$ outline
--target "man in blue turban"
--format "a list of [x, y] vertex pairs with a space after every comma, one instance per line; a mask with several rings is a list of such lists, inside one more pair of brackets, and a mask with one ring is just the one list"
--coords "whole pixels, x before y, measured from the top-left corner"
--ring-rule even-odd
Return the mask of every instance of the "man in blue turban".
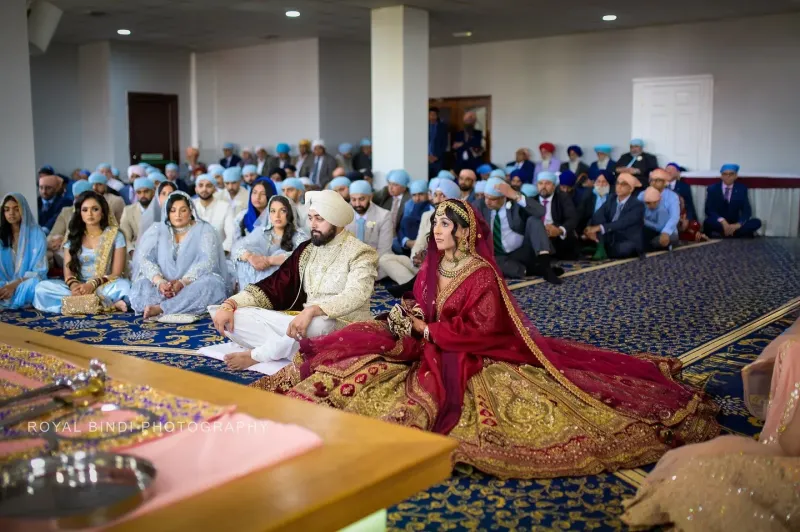
[[345, 177], [336, 177], [330, 181], [327, 188], [331, 189], [338, 193], [350, 204], [350, 200], [349, 189], [352, 182], [351, 180]]
[[127, 245], [127, 251], [132, 256], [135, 249], [136, 243], [140, 235], [139, 230], [141, 223], [141, 216], [153, 200], [155, 193], [155, 186], [153, 181], [149, 178], [144, 177], [134, 179], [133, 187], [136, 197], [136, 203], [125, 207], [121, 220], [118, 227], [125, 237]]
[[234, 145], [230, 142], [223, 144], [222, 150], [223, 152], [223, 158], [220, 159], [219, 163], [222, 167], [227, 169], [231, 167], [238, 166], [242, 161], [240, 157], [234, 153]]
[[588, 183], [585, 184], [590, 187], [589, 182], [593, 184], [602, 171], [607, 170], [614, 172], [618, 163], [612, 159], [611, 159], [613, 148], [610, 144], [600, 144], [593, 146], [598, 159], [592, 163], [589, 168]]
[[417, 236], [422, 215], [430, 206], [427, 193], [428, 188], [428, 184], [427, 180], [415, 180], [410, 183], [408, 191], [410, 195], [411, 199], [404, 204], [400, 225], [397, 231], [397, 236], [393, 239], [392, 248], [393, 252], [398, 255], [409, 255]]
[[[392, 241], [394, 232], [389, 211], [378, 206], [372, 201], [373, 193], [371, 185], [364, 180], [359, 180], [352, 183], [349, 188], [350, 203], [356, 213], [353, 221], [344, 228], [352, 233], [362, 242], [370, 246], [377, 251], [379, 260], [383, 256], [392, 254]], [[379, 261], [378, 274], [378, 280], [386, 277], [386, 273], [380, 268]]]
[[172, 183], [181, 191], [188, 193], [190, 193], [190, 188], [180, 177], [180, 170], [178, 165], [174, 163], [169, 163], [165, 165], [165, 173], [166, 180]]
[[560, 172], [570, 171], [576, 175], [576, 182], [573, 186], [577, 187], [590, 186], [592, 185], [584, 185], [588, 179], [589, 171], [589, 166], [584, 163], [581, 159], [583, 155], [583, 151], [581, 147], [577, 145], [572, 145], [567, 148], [568, 160], [560, 165]]
[[349, 172], [354, 169], [353, 164], [353, 156], [352, 152], [353, 146], [349, 143], [341, 143], [338, 147], [338, 153], [335, 157], [338, 167], [343, 168], [345, 172]]
[[354, 170], [360, 171], [372, 169], [372, 160], [371, 156], [372, 152], [372, 145], [370, 139], [366, 138], [361, 140], [358, 153], [353, 158], [352, 165]]
[[125, 206], [125, 204], [119, 194], [108, 189], [107, 184], [108, 180], [106, 176], [103, 174], [95, 172], [91, 174], [88, 181], [92, 184], [94, 191], [104, 197], [109, 207], [109, 209], [114, 215], [117, 221], [121, 219]]
[[286, 167], [293, 164], [294, 160], [290, 155], [291, 149], [288, 143], [279, 143], [276, 147], [276, 157], [268, 161], [268, 166], [261, 171], [260, 175], [267, 175], [271, 172], [273, 168], [281, 168], [286, 170]]
[[[559, 178], [553, 172], [540, 172], [536, 184], [538, 191], [538, 201], [544, 207], [545, 213], [541, 220], [543, 224], [549, 242], [548, 246], [539, 248], [533, 247], [538, 252], [547, 252], [562, 260], [573, 260], [578, 258], [578, 245], [576, 230], [579, 221], [575, 204], [571, 196], [562, 189], [563, 184], [559, 184]], [[567, 189], [574, 187], [576, 176], [568, 170], [563, 173], [567, 183], [572, 184]]]
[[550, 266], [549, 250], [537, 256], [535, 249], [547, 249], [548, 243], [541, 219], [545, 214], [545, 209], [537, 201], [528, 198], [511, 187], [505, 180], [498, 177], [492, 177], [485, 183], [484, 198], [476, 201], [474, 206], [482, 215], [491, 229], [495, 257], [499, 267], [505, 276], [511, 278], [523, 278], [527, 275], [540, 274], [550, 283], [559, 284], [558, 272]]
[[392, 231], [396, 234], [399, 230], [406, 203], [411, 199], [408, 189], [411, 182], [411, 177], [404, 169], [396, 169], [390, 171], [386, 176], [387, 186], [378, 191], [374, 194], [373, 203], [391, 212], [391, 219]]
[[649, 187], [649, 176], [651, 172], [659, 167], [656, 156], [644, 151], [644, 141], [639, 138], [635, 138], [630, 141], [630, 152], [622, 155], [617, 163], [616, 170], [617, 176], [626, 172], [634, 176], [641, 184], [642, 189]]
[[738, 238], [753, 238], [762, 224], [761, 220], [753, 217], [746, 185], [737, 181], [740, 168], [738, 164], [726, 164], [721, 167], [721, 181], [708, 187], [705, 209], [704, 233], [711, 237]]
[[242, 185], [242, 169], [236, 165], [223, 170], [223, 180], [226, 194], [222, 194], [223, 199], [230, 202], [234, 217], [240, 212], [247, 209], [249, 204], [249, 193]]
[[493, 169], [491, 165], [484, 163], [476, 168], [475, 172], [479, 179], [484, 181], [488, 179], [490, 174]]

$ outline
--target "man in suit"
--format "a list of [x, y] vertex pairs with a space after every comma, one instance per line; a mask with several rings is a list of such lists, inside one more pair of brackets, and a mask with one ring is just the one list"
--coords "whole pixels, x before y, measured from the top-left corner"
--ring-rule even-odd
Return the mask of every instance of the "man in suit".
[[[90, 175], [89, 181], [92, 185], [94, 191], [98, 194], [103, 196], [108, 204], [109, 210], [115, 217], [118, 223], [121, 218], [125, 207], [125, 203], [119, 195], [112, 194], [107, 187], [107, 177], [103, 174], [95, 172]], [[161, 176], [162, 181], [166, 179], [163, 174], [157, 173], [158, 176]]]
[[360, 141], [360, 150], [353, 158], [353, 169], [359, 171], [367, 169], [372, 170], [372, 148], [370, 139], [365, 138]]
[[119, 227], [126, 239], [128, 253], [132, 258], [135, 248], [136, 242], [140, 236], [139, 231], [142, 214], [152, 201], [155, 193], [155, 186], [152, 180], [148, 178], [137, 178], [134, 182], [133, 186], [136, 196], [137, 201], [129, 206], [125, 207]]
[[314, 141], [312, 145], [313, 154], [306, 157], [301, 168], [300, 177], [309, 177], [314, 184], [323, 190], [334, 177], [333, 173], [337, 166], [335, 158], [326, 152], [325, 144], [324, 140], [319, 139]]
[[269, 161], [267, 166], [263, 171], [259, 170], [259, 175], [267, 175], [271, 172], [273, 168], [281, 168], [285, 170], [287, 166], [292, 165], [293, 162], [290, 153], [290, 146], [286, 143], [279, 143], [276, 148], [277, 156]]
[[264, 146], [256, 146], [256, 156], [254, 164], [256, 168], [257, 175], [262, 176], [268, 175], [272, 168], [278, 165], [272, 162], [278, 158], [272, 159]]
[[464, 168], [466, 169], [461, 170], [458, 177], [458, 184], [461, 191], [460, 199], [466, 202], [471, 203], [475, 201], [474, 189], [477, 178], [474, 170]]
[[721, 169], [721, 181], [708, 187], [705, 208], [706, 218], [704, 224], [704, 233], [712, 237], [732, 237], [736, 238], [753, 237], [762, 224], [760, 220], [752, 217], [752, 210], [749, 200], [747, 187], [743, 184], [736, 182], [740, 167], [736, 164], [724, 164]]
[[617, 178], [615, 188], [616, 196], [610, 198], [594, 215], [592, 219], [592, 224], [587, 227], [584, 232], [588, 240], [602, 244], [608, 256], [612, 258], [626, 258], [643, 254], [644, 204], [633, 196], [634, 189], [641, 188], [641, 182], [629, 172], [624, 172]]
[[530, 150], [526, 148], [519, 148], [515, 154], [515, 161], [510, 162], [507, 166], [519, 171], [520, 178], [523, 183], [533, 183], [534, 174], [536, 165], [530, 160]]
[[611, 177], [613, 181], [617, 164], [611, 157], [613, 148], [610, 144], [600, 144], [593, 147], [596, 153], [597, 160], [590, 165], [588, 178], [592, 183], [596, 180], [600, 173], [607, 170], [610, 171], [611, 175], [606, 175], [606, 179]]
[[387, 176], [387, 186], [375, 193], [372, 202], [378, 206], [390, 212], [390, 217], [393, 236], [396, 235], [400, 227], [402, 217], [406, 204], [411, 197], [408, 191], [408, 187], [411, 181], [410, 175], [404, 169], [399, 169], [390, 171]]
[[542, 225], [541, 217], [545, 215], [545, 208], [536, 201], [527, 198], [515, 190], [506, 181], [493, 176], [486, 183], [483, 199], [477, 201], [475, 205], [489, 225], [492, 234], [495, 258], [505, 277], [521, 278], [534, 273], [542, 276], [550, 283], [561, 284], [558, 274], [550, 265], [550, 255], [549, 250], [537, 254], [537, 250], [546, 248], [549, 244], [542, 228], [534, 225]]
[[681, 173], [686, 170], [675, 162], [670, 162], [665, 169], [669, 177], [667, 185], [668, 188], [683, 198], [686, 211], [686, 216], [689, 221], [697, 220], [697, 215], [690, 186], [686, 183], [680, 180]]
[[241, 163], [241, 158], [234, 153], [234, 145], [231, 143], [225, 143], [223, 146], [223, 158], [219, 159], [219, 164], [226, 169], [230, 167], [237, 166]]
[[179, 176], [186, 184], [190, 185], [194, 184], [195, 170], [200, 166], [204, 163], [199, 162], [199, 151], [197, 147], [191, 146], [186, 148], [185, 155], [185, 161], [180, 165]]
[[301, 139], [298, 144], [298, 155], [295, 159], [294, 164], [296, 166], [299, 177], [309, 177], [314, 159], [311, 153], [311, 141], [308, 139]]
[[551, 172], [542, 172], [538, 175], [537, 188], [539, 193], [538, 200], [545, 212], [541, 217], [549, 242], [549, 249], [557, 258], [569, 260], [576, 259], [578, 254], [577, 245], [577, 237], [575, 233], [578, 223], [578, 218], [574, 202], [569, 195], [557, 187], [558, 178]]
[[[391, 222], [391, 216], [389, 211], [378, 206], [372, 201], [373, 193], [371, 185], [362, 179], [350, 184], [350, 203], [355, 213], [355, 219], [344, 228], [354, 234], [359, 240], [375, 249], [378, 253], [378, 260], [382, 256], [392, 254], [391, 248], [393, 236], [393, 228]], [[379, 267], [378, 281], [388, 275]]]
[[580, 146], [576, 145], [570, 145], [567, 150], [569, 160], [562, 163], [560, 168], [560, 172], [571, 171], [577, 176], [577, 187], [583, 187], [585, 182], [588, 180], [589, 168], [581, 159], [583, 152]]
[[475, 127], [477, 117], [474, 112], [469, 111], [463, 116], [464, 129], [455, 133], [453, 139], [452, 147], [455, 152], [455, 167], [458, 169], [465, 169], [474, 170], [482, 163], [482, 159], [485, 149], [483, 135], [482, 131]]
[[435, 177], [439, 171], [443, 169], [444, 157], [447, 150], [448, 138], [447, 125], [440, 120], [439, 110], [436, 106], [429, 109], [429, 148], [428, 152], [429, 170], [429, 178]]
[[657, 159], [654, 155], [644, 152], [643, 148], [644, 144], [642, 139], [636, 138], [631, 140], [630, 145], [630, 152], [622, 155], [617, 163], [616, 170], [618, 176], [624, 171], [636, 177], [641, 184], [640, 188], [645, 188], [649, 186], [649, 174], [658, 167], [658, 163]]
[[193, 196], [193, 190], [191, 190], [190, 186], [179, 177], [179, 168], [177, 164], [173, 163], [168, 163], [165, 167], [165, 175], [166, 179], [175, 185], [179, 190], [187, 193]]

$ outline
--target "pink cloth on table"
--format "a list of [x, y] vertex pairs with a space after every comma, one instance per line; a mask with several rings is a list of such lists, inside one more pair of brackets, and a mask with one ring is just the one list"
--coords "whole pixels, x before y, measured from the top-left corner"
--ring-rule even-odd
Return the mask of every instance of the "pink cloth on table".
[[257, 419], [243, 413], [234, 413], [222, 417], [209, 425], [233, 429], [229, 430], [192, 431], [188, 430], [129, 449], [125, 453], [149, 460], [157, 469], [152, 498], [135, 511], [121, 519], [127, 520], [180, 501], [254, 472], [290, 459], [322, 445], [321, 438], [305, 428]]

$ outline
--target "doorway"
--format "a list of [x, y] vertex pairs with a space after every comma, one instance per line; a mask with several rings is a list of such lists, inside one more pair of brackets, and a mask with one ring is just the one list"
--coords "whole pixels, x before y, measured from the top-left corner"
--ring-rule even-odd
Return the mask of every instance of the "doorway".
[[710, 168], [711, 150], [711, 139], [713, 123], [713, 77], [709, 75], [633, 79], [633, 107], [632, 138], [643, 138], [646, 143], [647, 151], [656, 154], [661, 161], [675, 161], [690, 170], [706, 170]]
[[166, 164], [170, 162], [179, 163], [178, 108], [178, 95], [128, 92], [129, 149], [131, 164], [145, 162], [163, 171]]
[[439, 107], [441, 120], [446, 123], [448, 130], [448, 151], [445, 158], [444, 169], [454, 169], [454, 152], [452, 148], [452, 139], [455, 133], [463, 129], [463, 117], [466, 112], [472, 111], [477, 115], [476, 128], [483, 132], [484, 145], [485, 149], [482, 160], [487, 163], [491, 161], [491, 96], [477, 96], [473, 97], [443, 98], [433, 98], [429, 100], [429, 106]]

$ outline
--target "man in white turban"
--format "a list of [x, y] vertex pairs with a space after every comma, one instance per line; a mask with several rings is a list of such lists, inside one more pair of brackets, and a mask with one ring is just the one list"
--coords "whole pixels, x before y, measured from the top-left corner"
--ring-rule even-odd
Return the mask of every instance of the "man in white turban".
[[336, 159], [326, 152], [325, 140], [315, 140], [312, 144], [313, 156], [311, 159], [311, 164], [305, 164], [301, 167], [300, 174], [301, 177], [309, 177], [314, 185], [318, 186], [319, 188], [324, 189], [333, 178], [333, 174], [337, 167]]
[[259, 362], [284, 360], [287, 364], [299, 348], [298, 342], [305, 338], [325, 335], [350, 323], [371, 319], [370, 300], [377, 275], [377, 252], [344, 228], [354, 220], [354, 210], [338, 193], [332, 190], [305, 193], [311, 240], [300, 244], [278, 270], [259, 283], [249, 285], [219, 306], [208, 307], [218, 331], [246, 350], [225, 356], [226, 362], [231, 369], [245, 369]]

